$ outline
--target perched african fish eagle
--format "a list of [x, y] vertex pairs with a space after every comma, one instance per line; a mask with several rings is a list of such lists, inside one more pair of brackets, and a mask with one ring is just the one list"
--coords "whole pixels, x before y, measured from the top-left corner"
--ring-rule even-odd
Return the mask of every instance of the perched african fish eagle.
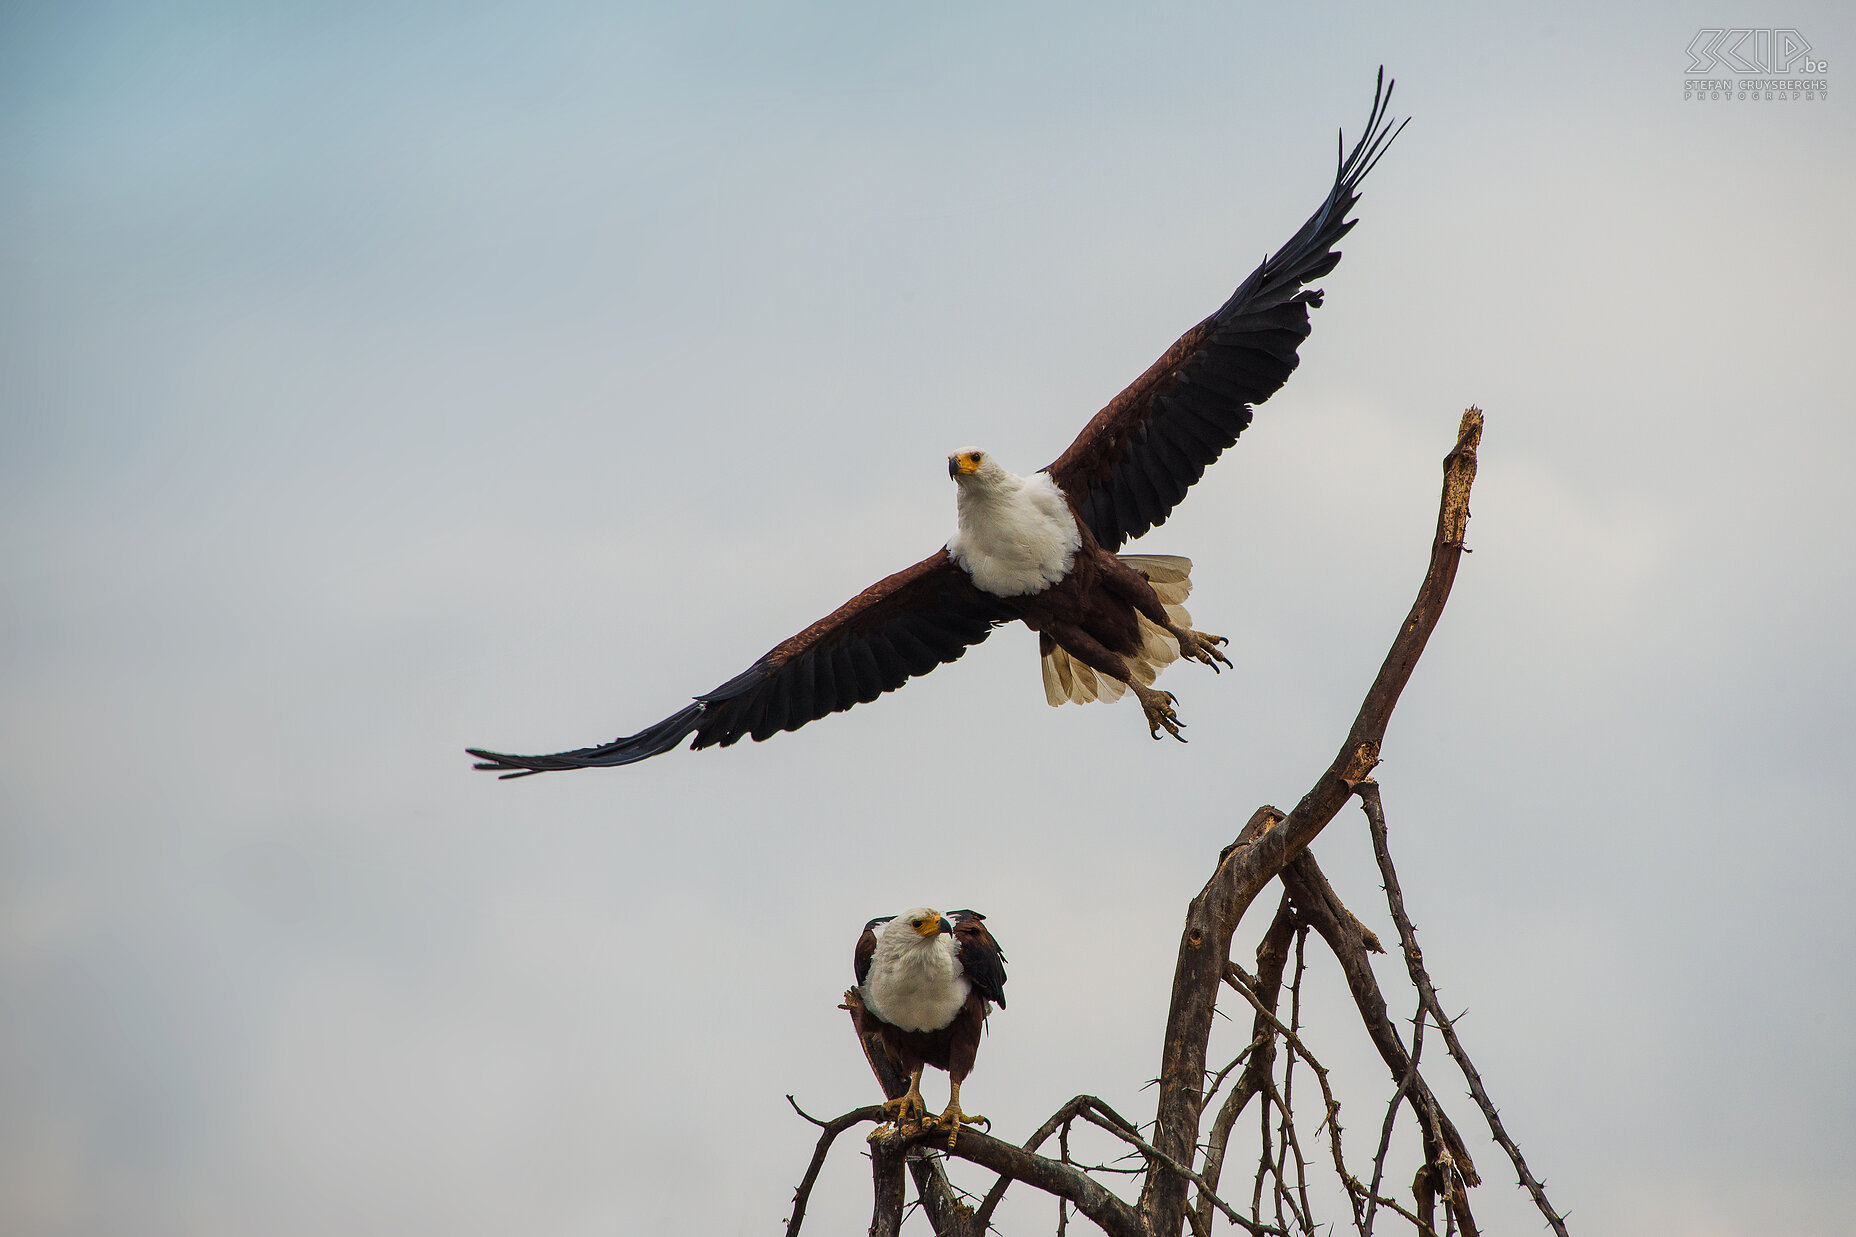
[[954, 1146], [961, 1123], [986, 1120], [959, 1110], [960, 1087], [973, 1068], [982, 1031], [994, 1003], [1004, 1009], [1005, 957], [984, 923], [985, 916], [968, 909], [941, 914], [920, 906], [895, 917], [880, 917], [867, 922], [853, 954], [859, 1001], [852, 1004], [860, 1034], [877, 1039], [891, 1062], [910, 1078], [907, 1093], [884, 1104], [903, 1129], [919, 1128], [925, 1109], [920, 1090], [921, 1075], [926, 1064], [948, 1071], [951, 1096], [944, 1112], [931, 1124], [949, 1129], [948, 1147]]
[[1321, 305], [1322, 293], [1304, 286], [1334, 269], [1361, 183], [1398, 132], [1386, 116], [1392, 90], [1382, 71], [1365, 133], [1341, 160], [1328, 198], [1287, 244], [1250, 274], [1219, 309], [1194, 327], [1092, 419], [1054, 463], [1028, 477], [1016, 476], [983, 451], [970, 448], [948, 458], [957, 489], [957, 531], [944, 548], [869, 588], [763, 656], [745, 671], [655, 725], [600, 746], [525, 757], [469, 748], [481, 768], [512, 778], [546, 771], [629, 764], [667, 752], [694, 734], [692, 749], [763, 739], [874, 698], [959, 657], [997, 626], [1018, 619], [1039, 633], [1046, 699], [1053, 705], [1136, 694], [1153, 735], [1180, 736], [1173, 694], [1150, 687], [1160, 669], [1182, 655], [1218, 669], [1222, 638], [1194, 631], [1180, 606], [1190, 588], [1188, 559], [1163, 556], [1117, 556], [1124, 543], [1165, 522], [1186, 491], [1250, 423], [1253, 406], [1278, 391], [1298, 363], [1297, 348], [1310, 332], [1309, 309]]

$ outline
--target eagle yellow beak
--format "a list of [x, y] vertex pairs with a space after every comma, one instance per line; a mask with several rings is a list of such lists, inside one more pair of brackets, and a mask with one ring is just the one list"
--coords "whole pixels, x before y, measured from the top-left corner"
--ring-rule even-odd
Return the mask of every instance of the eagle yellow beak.
[[975, 452], [951, 455], [948, 459], [948, 468], [949, 476], [955, 478], [965, 475], [970, 475], [977, 471], [980, 463], [980, 455]]
[[951, 930], [943, 916], [935, 915], [925, 918], [916, 930], [920, 936], [927, 938], [935, 936]]

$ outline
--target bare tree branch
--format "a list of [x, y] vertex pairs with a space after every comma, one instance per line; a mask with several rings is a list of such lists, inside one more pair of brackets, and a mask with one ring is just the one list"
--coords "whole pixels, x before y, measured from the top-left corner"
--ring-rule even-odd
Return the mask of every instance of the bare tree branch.
[[[1021, 1147], [1027, 1152], [1035, 1152], [1040, 1145], [1061, 1127], [1065, 1130], [1080, 1110], [1092, 1097], [1081, 1094], [1069, 1101], [1046, 1121]], [[982, 1237], [990, 1224], [992, 1215], [1013, 1178], [1002, 1174], [991, 1188], [974, 1215], [973, 1227], [976, 1237]], [[1061, 1162], [1068, 1162], [1067, 1149]]]
[[[1076, 1167], [1024, 1151], [1020, 1148], [965, 1126], [960, 1129], [954, 1148], [945, 1152], [950, 1157], [965, 1159], [1055, 1195], [1065, 1198], [1112, 1237], [1146, 1237], [1135, 1209]], [[910, 1145], [944, 1145], [945, 1131], [929, 1127], [902, 1140]]]
[[[1444, 460], [1442, 496], [1429, 567], [1417, 597], [1357, 715], [1350, 733], [1328, 770], [1285, 818], [1273, 808], [1260, 809], [1221, 857], [1217, 870], [1188, 908], [1176, 965], [1174, 992], [1163, 1042], [1155, 1145], [1174, 1158], [1190, 1156], [1197, 1145], [1206, 1052], [1216, 994], [1237, 924], [1261, 889], [1318, 835], [1376, 764], [1386, 725], [1447, 601], [1462, 554], [1483, 418], [1473, 407], [1462, 416], [1456, 445]], [[1156, 1173], [1141, 1200], [1142, 1213], [1154, 1237], [1170, 1237], [1180, 1231], [1185, 1207], [1185, 1184], [1176, 1177]]]
[[[1294, 1067], [1297, 1054], [1292, 1053], [1283, 1060], [1283, 1082], [1279, 1095], [1272, 1087], [1272, 1096], [1282, 1116], [1277, 1137], [1284, 1152], [1293, 1152], [1296, 1170], [1296, 1196], [1290, 1200], [1292, 1211], [1298, 1199], [1300, 1204], [1298, 1215], [1303, 1229], [1313, 1231], [1313, 1216], [1307, 1193], [1307, 1166], [1294, 1123], [1293, 1098]], [[1295, 966], [1291, 989], [1289, 1030], [1298, 1034], [1300, 1029], [1302, 983], [1306, 973], [1305, 954], [1307, 927], [1300, 924], [1295, 936]], [[1280, 1154], [1276, 1172], [1281, 1183], [1284, 1160]], [[1322, 1092], [1327, 1095], [1325, 1070], [1321, 1070]], [[1303, 1055], [1311, 1064], [1314, 1058], [1304, 1051]]]
[[1385, 885], [1389, 908], [1398, 931], [1411, 982], [1419, 991], [1423, 1004], [1437, 1024], [1450, 1054], [1461, 1069], [1497, 1143], [1507, 1152], [1522, 1183], [1558, 1237], [1567, 1237], [1563, 1216], [1550, 1205], [1542, 1186], [1530, 1173], [1520, 1150], [1507, 1133], [1476, 1069], [1457, 1038], [1452, 1021], [1445, 1015], [1423, 963], [1423, 955], [1416, 939], [1415, 929], [1406, 913], [1403, 897], [1390, 854], [1388, 837], [1379, 785], [1371, 779], [1365, 779], [1355, 789], [1370, 825], [1375, 853]]
[[1379, 1144], [1375, 1154], [1364, 1227], [1366, 1234], [1371, 1234], [1386, 1159], [1398, 1112], [1410, 1088], [1412, 1074], [1416, 1069], [1422, 1052], [1425, 1017], [1425, 1008], [1421, 1000], [1414, 1027], [1410, 1056], [1411, 1065], [1388, 1103]]
[[870, 1142], [873, 1180], [873, 1216], [869, 1231], [870, 1237], [899, 1237], [905, 1199], [904, 1172], [905, 1147], [896, 1141], [879, 1139]]
[[[1353, 916], [1344, 909], [1310, 852], [1303, 852], [1284, 870], [1283, 879], [1300, 911], [1329, 945], [1342, 969], [1368, 1033], [1395, 1081], [1410, 1077], [1410, 1091], [1422, 1111], [1436, 1110], [1440, 1142], [1432, 1159], [1445, 1155], [1471, 1186], [1480, 1181], [1464, 1141], [1435, 1098], [1421, 1072], [1416, 1070], [1388, 1015], [1386, 1005]], [[1425, 1129], [1421, 1131], [1428, 1140], [1432, 1131]]]
[[[1285, 1026], [1263, 1003], [1260, 997], [1248, 986], [1235, 964], [1227, 972], [1226, 981], [1250, 1002], [1256, 1011], [1259, 1022], [1267, 1022], [1272, 1031], [1281, 1035], [1290, 1048], [1292, 1057], [1299, 1056], [1315, 1074], [1322, 1093], [1325, 1115], [1320, 1127], [1328, 1129], [1331, 1154], [1337, 1176], [1350, 1192], [1355, 1228], [1363, 1233], [1367, 1231], [1358, 1204], [1367, 1191], [1346, 1168], [1342, 1148], [1339, 1118], [1340, 1104], [1333, 1094], [1328, 1079], [1328, 1071], [1308, 1049], [1294, 1026]], [[1274, 1099], [1286, 1116], [1290, 1107], [1286, 1093]], [[1266, 1077], [1264, 1086], [1271, 1085]]]
[[[1059, 1133], [1061, 1162], [1067, 1164], [1071, 1163], [1069, 1140], [1071, 1124], [1066, 1122]], [[1065, 1237], [1068, 1215], [1068, 1203], [1066, 1199], [1058, 1197], [1058, 1217], [1056, 1237]]]
[[799, 1115], [823, 1130], [805, 1174], [795, 1193], [792, 1212], [786, 1231], [788, 1237], [798, 1237], [811, 1191], [822, 1168], [833, 1141], [843, 1130], [865, 1121], [881, 1121], [884, 1114], [881, 1106], [874, 1105], [854, 1110], [830, 1121], [821, 1121], [804, 1112], [789, 1093], [788, 1101]]
[[[1230, 1134], [1239, 1116], [1252, 1098], [1262, 1091], [1270, 1078], [1274, 1062], [1276, 1027], [1275, 1010], [1296, 922], [1286, 891], [1279, 903], [1278, 910], [1257, 951], [1257, 975], [1251, 987], [1257, 1003], [1264, 1007], [1256, 1012], [1248, 1065], [1215, 1119], [1205, 1155], [1202, 1175], [1214, 1192], [1218, 1186]], [[1208, 1198], [1202, 1196], [1196, 1204], [1193, 1227], [1196, 1233], [1209, 1232], [1212, 1208]]]
[[1167, 1155], [1140, 1137], [1135, 1126], [1094, 1098], [1078, 1112], [1082, 1118], [1112, 1134], [1134, 1147], [1158, 1166], [1198, 1186], [1203, 1197], [1207, 1198], [1234, 1223], [1255, 1234], [1275, 1234], [1286, 1237], [1285, 1230], [1279, 1227], [1258, 1224], [1234, 1211], [1208, 1187], [1203, 1177], [1184, 1164]]

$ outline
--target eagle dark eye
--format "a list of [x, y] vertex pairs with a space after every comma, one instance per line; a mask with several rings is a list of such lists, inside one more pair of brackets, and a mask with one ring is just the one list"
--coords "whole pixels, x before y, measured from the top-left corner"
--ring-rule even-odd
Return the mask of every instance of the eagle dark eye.
[[912, 921], [912, 926], [919, 929], [923, 924], [924, 920], [918, 918], [913, 920]]

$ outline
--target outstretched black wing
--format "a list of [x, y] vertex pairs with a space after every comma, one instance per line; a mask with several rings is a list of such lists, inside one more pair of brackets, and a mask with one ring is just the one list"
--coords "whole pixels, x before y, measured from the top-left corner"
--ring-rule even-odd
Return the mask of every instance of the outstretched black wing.
[[1341, 256], [1332, 248], [1354, 225], [1347, 215], [1357, 200], [1357, 187], [1398, 132], [1386, 117], [1392, 91], [1382, 69], [1367, 127], [1355, 147], [1341, 161], [1327, 200], [1284, 247], [1257, 268], [1217, 312], [1187, 332], [1152, 366], [1090, 421], [1073, 443], [1047, 470], [1072, 500], [1098, 542], [1109, 551], [1163, 523], [1191, 486], [1250, 423], [1252, 408], [1280, 389], [1298, 363], [1297, 348], [1310, 332], [1308, 309], [1321, 305], [1321, 291], [1303, 286], [1331, 271]]
[[874, 585], [831, 614], [773, 649], [747, 670], [644, 731], [598, 746], [545, 755], [519, 756], [467, 748], [480, 762], [474, 766], [513, 778], [546, 771], [625, 765], [667, 752], [693, 734], [692, 749], [731, 744], [748, 735], [758, 741], [874, 698], [957, 658], [1014, 614], [973, 586], [969, 577], [942, 551]]
[[984, 925], [985, 915], [969, 910], [947, 912], [947, 917], [952, 924], [963, 972], [973, 987], [981, 996], [1002, 1008], [1006, 1006], [1003, 990], [1006, 981], [1005, 956], [996, 941]]

